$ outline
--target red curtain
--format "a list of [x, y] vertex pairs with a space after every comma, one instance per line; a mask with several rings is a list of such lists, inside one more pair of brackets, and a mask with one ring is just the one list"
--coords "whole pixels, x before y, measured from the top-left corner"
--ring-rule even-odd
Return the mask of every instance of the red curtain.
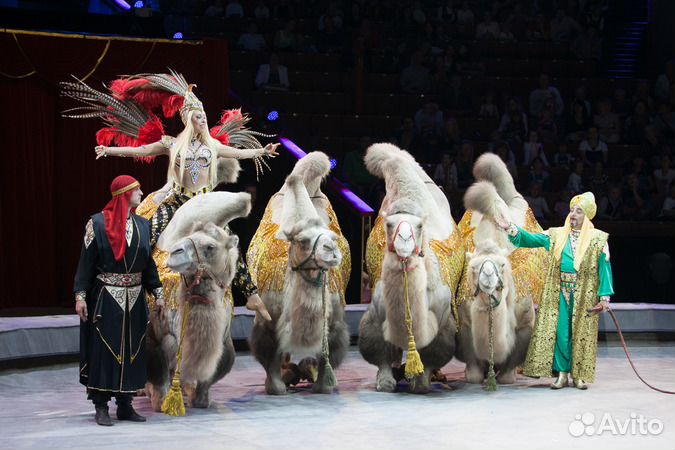
[[[118, 174], [130, 174], [140, 180], [144, 194], [163, 186], [166, 178], [167, 159], [158, 159], [152, 164], [142, 164], [123, 158], [94, 159], [95, 133], [101, 126], [97, 119], [63, 119], [59, 112], [76, 105], [72, 99], [59, 97], [57, 82], [71, 79], [71, 73], [81, 79], [95, 69], [86, 82], [97, 89], [118, 75], [145, 72], [164, 72], [170, 67], [184, 74], [188, 81], [197, 84], [196, 93], [204, 103], [212, 124], [226, 105], [229, 82], [227, 46], [225, 41], [206, 41], [194, 44], [167, 41], [86, 39], [43, 35], [1, 33], [0, 38], [0, 98], [2, 102], [0, 185], [0, 273], [3, 293], [0, 297], [0, 308], [68, 306], [72, 303], [72, 283], [81, 245], [85, 223], [90, 215], [101, 210], [110, 198], [109, 184]], [[179, 118], [167, 126], [168, 133], [180, 130]], [[31, 76], [15, 78], [33, 71]]]

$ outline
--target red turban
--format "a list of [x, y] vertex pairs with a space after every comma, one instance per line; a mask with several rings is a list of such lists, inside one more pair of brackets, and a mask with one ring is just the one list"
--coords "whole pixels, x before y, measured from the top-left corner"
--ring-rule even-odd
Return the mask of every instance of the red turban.
[[[103, 210], [105, 229], [107, 237], [113, 251], [114, 257], [116, 261], [120, 261], [124, 256], [126, 248], [126, 224], [130, 198], [134, 190], [140, 187], [140, 183], [132, 177], [127, 175], [120, 175], [114, 179], [111, 185], [112, 198]], [[135, 213], [135, 208], [130, 212]]]

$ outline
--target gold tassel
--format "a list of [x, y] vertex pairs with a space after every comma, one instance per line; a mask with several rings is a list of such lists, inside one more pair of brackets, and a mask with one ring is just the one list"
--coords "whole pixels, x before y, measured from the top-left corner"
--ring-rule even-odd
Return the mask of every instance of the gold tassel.
[[180, 372], [177, 370], [172, 380], [172, 385], [163, 402], [161, 409], [164, 414], [175, 416], [185, 416], [186, 412], [181, 386], [180, 377]]
[[418, 376], [424, 373], [424, 366], [418, 351], [417, 350], [413, 330], [413, 326], [409, 301], [408, 287], [407, 264], [403, 261], [404, 281], [405, 309], [406, 309], [406, 322], [409, 338], [407, 359], [405, 365], [405, 377], [408, 379]]
[[493, 310], [494, 308], [491, 303], [489, 306], [489, 350], [488, 373], [487, 382], [485, 388], [486, 391], [497, 391], [496, 375], [494, 369], [494, 337]]
[[184, 302], [183, 313], [181, 319], [181, 329], [179, 345], [176, 357], [176, 370], [172, 380], [172, 385], [163, 402], [161, 409], [164, 414], [175, 416], [185, 416], [186, 412], [184, 402], [181, 385], [180, 369], [182, 360], [182, 351], [185, 331], [187, 323], [188, 305], [187, 301]]
[[335, 372], [330, 363], [330, 356], [328, 338], [329, 332], [328, 319], [328, 314], [326, 292], [327, 287], [326, 284], [326, 273], [323, 269], [321, 272], [322, 282], [322, 297], [323, 317], [324, 327], [322, 341], [322, 356], [325, 361], [323, 383], [328, 387], [336, 387], [338, 383]]

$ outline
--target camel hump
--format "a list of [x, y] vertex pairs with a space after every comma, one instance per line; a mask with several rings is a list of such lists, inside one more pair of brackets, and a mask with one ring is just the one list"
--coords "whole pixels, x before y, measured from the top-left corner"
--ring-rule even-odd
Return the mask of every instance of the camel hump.
[[329, 174], [331, 167], [330, 161], [327, 155], [323, 152], [315, 151], [308, 154], [301, 159], [296, 163], [291, 175], [300, 177], [305, 185], [309, 186], [313, 182], [317, 180], [321, 181]]
[[368, 147], [364, 160], [367, 170], [373, 175], [379, 178], [384, 178], [384, 171], [383, 166], [386, 161], [401, 154], [401, 149], [393, 144], [387, 143], [376, 143]]
[[473, 173], [477, 181], [488, 181], [494, 185], [499, 195], [510, 207], [515, 199], [522, 199], [515, 187], [513, 178], [505, 163], [500, 157], [493, 153], [488, 152], [481, 155], [474, 164]]
[[495, 205], [499, 198], [499, 195], [494, 185], [488, 181], [478, 181], [471, 185], [467, 190], [464, 197], [464, 204], [466, 209], [477, 211], [488, 217], [494, 216], [495, 212]]

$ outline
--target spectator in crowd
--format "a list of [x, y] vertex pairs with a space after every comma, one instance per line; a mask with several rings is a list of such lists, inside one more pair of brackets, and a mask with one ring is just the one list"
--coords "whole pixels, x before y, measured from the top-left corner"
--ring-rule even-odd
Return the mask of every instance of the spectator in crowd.
[[431, 78], [432, 92], [437, 95], [444, 93], [448, 88], [450, 83], [448, 77], [444, 62], [443, 56], [436, 56], [434, 59], [434, 66], [433, 70], [431, 74]]
[[580, 35], [581, 29], [580, 25], [571, 17], [567, 15], [563, 9], [557, 9], [555, 17], [551, 20], [550, 27], [552, 40], [556, 42], [573, 42]]
[[426, 155], [423, 155], [423, 159], [428, 162], [437, 161], [437, 157], [434, 153], [438, 148], [444, 124], [443, 113], [436, 103], [429, 102], [422, 106], [415, 114], [415, 122], [416, 128]]
[[660, 143], [665, 143], [672, 144], [675, 139], [675, 113], [670, 103], [663, 103], [658, 106], [658, 111], [653, 120], [653, 127], [655, 136]]
[[475, 17], [473, 11], [470, 9], [468, 1], [463, 1], [461, 7], [457, 10], [456, 17], [456, 23], [461, 26], [465, 27], [465, 29], [471, 29], [475, 22]]
[[209, 17], [220, 17], [224, 15], [225, 9], [223, 0], [215, 0], [214, 3], [207, 7], [204, 12], [204, 16]]
[[592, 174], [589, 180], [590, 189], [598, 199], [599, 198], [606, 193], [608, 186], [608, 177], [605, 173], [604, 167], [602, 162], [598, 161], [594, 164], [594, 169]]
[[602, 43], [597, 31], [594, 27], [588, 27], [585, 32], [579, 34], [579, 35], [574, 41], [571, 50], [578, 59], [584, 60], [599, 61], [602, 55]]
[[572, 104], [576, 103], [580, 103], [584, 106], [584, 110], [587, 120], [590, 120], [592, 115], [592, 106], [591, 101], [588, 100], [588, 96], [586, 87], [582, 85], [576, 87], [573, 99], [570, 103]]
[[613, 101], [613, 111], [619, 115], [620, 120], [625, 120], [627, 116], [631, 113], [631, 105], [627, 97], [626, 90], [622, 88], [618, 88], [614, 90]]
[[585, 139], [587, 135], [587, 131], [590, 125], [590, 121], [586, 113], [585, 105], [580, 101], [576, 100], [572, 102], [571, 112], [566, 123], [566, 133], [567, 131], [566, 141], [573, 143], [578, 143]]
[[499, 111], [496, 104], [494, 102], [494, 94], [490, 92], [483, 97], [481, 103], [479, 110], [478, 115], [483, 118], [499, 118]]
[[272, 17], [275, 19], [280, 20], [287, 20], [291, 19], [295, 17], [295, 10], [290, 0], [277, 0], [272, 4], [274, 4]]
[[457, 19], [457, 9], [453, 0], [446, 0], [445, 4], [437, 6], [436, 15], [436, 21], [440, 23], [451, 24], [456, 23]]
[[538, 137], [538, 132], [534, 130], [530, 131], [530, 132], [528, 141], [523, 144], [523, 151], [524, 155], [523, 166], [530, 166], [537, 158], [541, 160], [544, 166], [548, 167], [549, 163], [544, 152], [544, 148]]
[[524, 142], [528, 133], [528, 125], [527, 116], [523, 111], [517, 99], [513, 98], [508, 100], [506, 111], [502, 115], [498, 129], [498, 134], [502, 140], [507, 140], [512, 146]]
[[661, 211], [659, 215], [659, 218], [667, 220], [675, 220], [675, 184], [673, 184], [670, 189], [669, 193], [664, 200]]
[[336, 24], [336, 16], [324, 15], [323, 20], [324, 27], [320, 29], [317, 41], [318, 49], [323, 53], [330, 53], [342, 51], [344, 44], [344, 34]]
[[412, 56], [410, 60], [410, 65], [403, 70], [400, 80], [402, 89], [404, 93], [413, 94], [418, 94], [429, 93], [431, 86], [431, 81], [430, 72], [428, 68], [422, 65], [423, 57], [422, 53], [420, 51], [416, 51]]
[[505, 163], [513, 179], [517, 182], [518, 178], [518, 172], [517, 167], [515, 161], [515, 156], [511, 150], [509, 144], [505, 141], [500, 141], [495, 144], [494, 149], [494, 153], [498, 155]]
[[646, 103], [648, 111], [651, 115], [654, 111], [655, 102], [650, 93], [650, 86], [648, 81], [643, 80], [643, 81], [638, 82], [635, 92], [633, 96], [633, 102], [634, 106], [638, 101], [643, 101]]
[[251, 22], [246, 33], [244, 33], [239, 37], [237, 46], [242, 50], [246, 51], [255, 52], [262, 51], [267, 49], [267, 45], [264, 38], [258, 31], [256, 23]]
[[395, 140], [400, 148], [407, 150], [413, 154], [415, 154], [418, 149], [418, 135], [413, 118], [411, 117], [403, 117], [401, 127], [395, 138]]
[[611, 101], [608, 99], [604, 99], [599, 102], [598, 107], [598, 112], [594, 117], [593, 123], [598, 129], [601, 140], [607, 143], [617, 143], [620, 139], [620, 125], [619, 116], [612, 111]]
[[231, 0], [227, 5], [225, 9], [225, 17], [231, 19], [244, 18], [244, 10], [242, 5], [239, 0]]
[[499, 26], [500, 30], [498, 38], [499, 42], [512, 42], [516, 41], [516, 37], [512, 31], [512, 28], [509, 22], [504, 22]]
[[296, 20], [289, 20], [285, 22], [284, 26], [277, 31], [274, 37], [274, 48], [279, 51], [290, 51], [297, 50], [299, 46], [299, 37], [295, 32]]
[[637, 176], [633, 174], [630, 174], [627, 179], [627, 191], [624, 196], [623, 201], [623, 208], [622, 215], [624, 219], [631, 220], [640, 220], [645, 214], [645, 200], [639, 189], [639, 182]]
[[542, 194], [542, 185], [538, 181], [531, 184], [529, 195], [525, 196], [525, 198], [534, 215], [537, 220], [544, 220], [551, 217], [551, 212], [545, 197]]
[[254, 9], [254, 17], [258, 20], [269, 20], [271, 16], [269, 8], [263, 0], [258, 0]]
[[585, 164], [590, 165], [598, 161], [601, 161], [607, 165], [608, 159], [608, 148], [605, 142], [600, 139], [598, 128], [593, 126], [588, 129], [588, 138], [583, 141], [579, 144], [579, 151], [581, 159]]
[[551, 36], [550, 24], [549, 23], [544, 15], [545, 14], [538, 13], [534, 19], [535, 20], [530, 20], [527, 29], [526, 37], [531, 40], [536, 40], [545, 41], [550, 40]]
[[661, 102], [675, 102], [675, 60], [669, 60], [666, 64], [664, 73], [660, 74], [656, 80], [654, 92], [656, 99]]
[[641, 156], [637, 155], [633, 157], [631, 166], [627, 172], [626, 177], [631, 174], [633, 174], [637, 177], [638, 181], [638, 188], [641, 193], [646, 193], [650, 192], [654, 190], [653, 173], [650, 173], [647, 169], [645, 161]]
[[654, 184], [659, 192], [668, 192], [673, 183], [673, 181], [675, 178], [675, 170], [671, 166], [670, 156], [665, 155], [661, 157], [660, 167], [653, 171]]
[[539, 78], [539, 87], [531, 92], [529, 97], [530, 113], [533, 116], [538, 117], [544, 108], [547, 101], [552, 101], [555, 107], [555, 112], [557, 116], [561, 115], [564, 109], [563, 101], [559, 92], [558, 89], [550, 85], [549, 75], [545, 74], [541, 74]]
[[462, 142], [458, 121], [453, 117], [448, 117], [445, 121], [445, 125], [443, 129], [441, 140], [441, 144], [444, 150], [448, 152], [453, 156], [457, 154]]
[[581, 161], [577, 161], [575, 164], [575, 170], [569, 175], [567, 184], [567, 188], [571, 193], [572, 195], [576, 195], [582, 193], [586, 191], [583, 178], [584, 174], [584, 163]]
[[553, 159], [553, 164], [555, 167], [562, 168], [569, 171], [572, 167], [574, 163], [574, 158], [569, 152], [568, 146], [565, 142], [558, 144], [558, 151], [554, 154]]
[[290, 86], [287, 67], [279, 63], [279, 58], [275, 53], [270, 55], [269, 63], [260, 65], [257, 72], [255, 82], [256, 88], [267, 90], [288, 90]]
[[483, 21], [477, 25], [476, 30], [476, 39], [481, 40], [496, 40], [499, 36], [500, 32], [499, 25], [494, 19], [493, 21], [492, 15], [488, 12], [486, 12], [483, 17]]
[[371, 145], [371, 140], [369, 136], [364, 136], [360, 138], [358, 148], [347, 153], [344, 158], [342, 166], [342, 177], [353, 191], [362, 198], [369, 198], [373, 190], [374, 184], [378, 181], [367, 169], [363, 159], [367, 149]]
[[530, 167], [529, 178], [530, 186], [533, 183], [539, 183], [545, 191], [549, 191], [549, 182], [550, 174], [546, 170], [544, 164], [540, 158], [536, 158]]
[[648, 103], [643, 100], [639, 100], [634, 105], [632, 114], [626, 120], [624, 128], [624, 142], [631, 144], [641, 144], [647, 142], [653, 145], [657, 144], [653, 126], [653, 121], [649, 112]]
[[412, 12], [411, 11], [413, 21], [420, 26], [424, 25], [427, 21], [423, 6], [419, 0], [418, 0], [413, 3]]
[[461, 75], [455, 74], [451, 76], [449, 88], [443, 94], [441, 97], [441, 101], [444, 108], [452, 111], [458, 115], [471, 110], [471, 98], [466, 88], [463, 87]]
[[558, 127], [556, 122], [553, 103], [549, 101], [541, 112], [537, 122], [537, 130], [541, 141], [548, 144], [558, 142]]
[[554, 210], [555, 216], [559, 219], [565, 219], [569, 213], [569, 203], [572, 197], [571, 193], [567, 189], [560, 192], [558, 199], [554, 205]]
[[607, 194], [600, 198], [598, 206], [598, 212], [597, 216], [599, 220], [606, 220], [611, 221], [623, 219], [623, 203], [621, 187], [617, 185], [613, 185], [609, 189]]
[[343, 13], [336, 2], [330, 2], [326, 11], [319, 17], [318, 21], [317, 28], [320, 32], [324, 31], [329, 28], [337, 30], [341, 30], [343, 27]]
[[459, 189], [467, 189], [474, 181], [472, 172], [474, 161], [474, 147], [472, 142], [468, 140], [464, 140], [462, 143], [459, 155], [456, 161], [458, 184]]
[[434, 182], [441, 187], [446, 192], [456, 191], [458, 188], [458, 179], [457, 168], [449, 153], [444, 153], [441, 158], [441, 162], [435, 166], [433, 178]]

